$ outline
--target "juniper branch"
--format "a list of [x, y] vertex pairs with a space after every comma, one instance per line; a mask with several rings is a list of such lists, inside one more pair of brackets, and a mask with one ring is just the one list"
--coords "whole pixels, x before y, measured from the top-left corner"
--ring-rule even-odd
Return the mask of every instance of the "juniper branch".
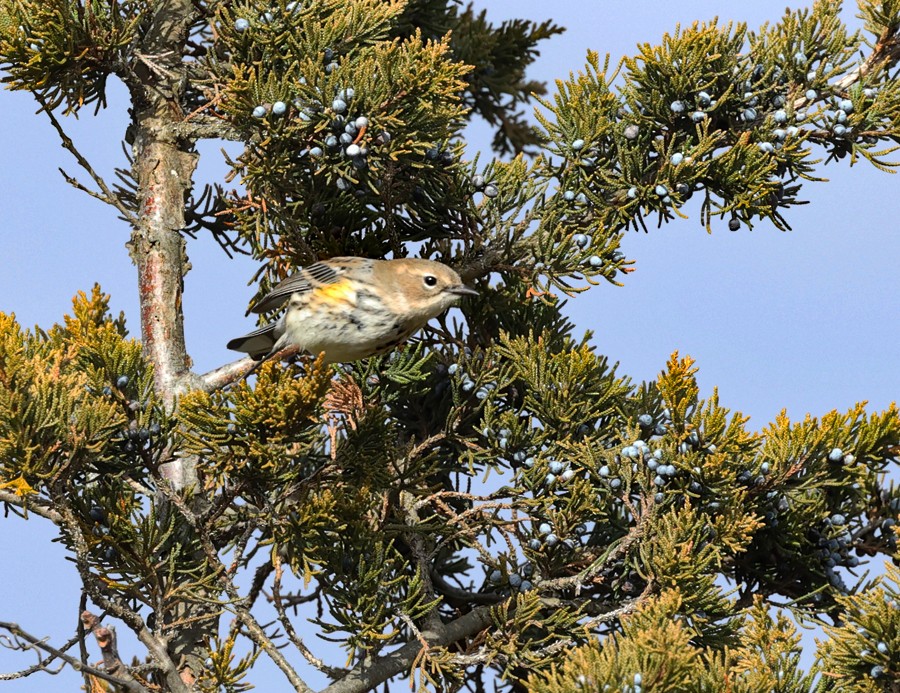
[[99, 578], [91, 572], [87, 559], [89, 549], [82, 535], [78, 521], [70, 507], [61, 501], [58, 505], [67, 534], [71, 538], [75, 555], [75, 564], [83, 584], [92, 601], [111, 615], [121, 620], [134, 632], [138, 639], [147, 649], [162, 671], [168, 686], [173, 693], [190, 693], [189, 689], [182, 679], [175, 663], [167, 651], [166, 643], [150, 632], [140, 615], [114, 599], [110, 598]]
[[295, 690], [301, 693], [313, 693], [312, 689], [300, 677], [277, 647], [267, 635], [257, 620], [245, 605], [245, 601], [238, 592], [233, 582], [228, 576], [205, 526], [200, 523], [197, 516], [188, 506], [184, 499], [165, 482], [160, 485], [167, 498], [181, 513], [197, 534], [210, 565], [218, 567], [218, 583], [231, 602], [231, 611], [243, 625], [252, 641], [263, 650], [283, 673]]
[[7, 674], [0, 674], [0, 680], [9, 680], [33, 673], [32, 670], [47, 671], [45, 665], [57, 658], [77, 671], [87, 671], [91, 675], [119, 686], [132, 693], [150, 693], [150, 689], [146, 688], [131, 677], [126, 678], [111, 674], [100, 668], [84, 664], [77, 658], [67, 654], [65, 650], [73, 645], [78, 639], [74, 638], [62, 649], [53, 647], [35, 636], [23, 630], [18, 624], [7, 622], [0, 622], [0, 627], [10, 633], [18, 642], [18, 648], [39, 650], [49, 653], [50, 657], [40, 662], [38, 668], [32, 667], [23, 671], [28, 673], [17, 672], [13, 675]]
[[58, 525], [62, 523], [62, 516], [42, 500], [23, 497], [9, 491], [0, 489], [0, 502], [20, 508], [24, 511], [22, 514], [25, 518], [29, 512], [45, 518], [53, 522]]
[[[397, 650], [381, 657], [364, 659], [344, 677], [323, 689], [320, 693], [365, 693], [394, 676], [407, 670], [419, 655], [423, 645], [416, 637]], [[429, 646], [444, 646], [477, 633], [490, 625], [492, 621], [491, 606], [482, 606], [444, 625], [438, 631], [427, 628], [421, 631], [421, 636]]]

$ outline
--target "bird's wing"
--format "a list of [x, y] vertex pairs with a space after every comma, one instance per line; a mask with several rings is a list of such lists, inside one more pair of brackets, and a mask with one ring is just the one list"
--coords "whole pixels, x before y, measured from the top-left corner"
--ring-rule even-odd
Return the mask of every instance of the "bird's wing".
[[278, 284], [252, 308], [251, 312], [259, 314], [277, 309], [294, 293], [304, 293], [310, 291], [318, 286], [331, 284], [339, 280], [345, 272], [347, 263], [341, 261], [350, 260], [355, 260], [355, 258], [334, 258], [327, 262], [317, 262], [284, 279]]

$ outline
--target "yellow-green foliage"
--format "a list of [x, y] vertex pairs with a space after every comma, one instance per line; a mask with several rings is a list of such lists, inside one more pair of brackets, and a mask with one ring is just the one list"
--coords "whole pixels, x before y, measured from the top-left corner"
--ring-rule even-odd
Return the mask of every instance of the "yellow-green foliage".
[[743, 550], [760, 524], [752, 514], [733, 517], [721, 517], [716, 521], [687, 504], [683, 508], [662, 514], [651, 526], [646, 539], [640, 543], [639, 551], [645, 576], [661, 589], [678, 589], [691, 612], [705, 612], [717, 619], [729, 611], [719, 595], [721, 590], [714, 582], [721, 569], [726, 547], [731, 552], [739, 552]]
[[179, 420], [184, 424], [179, 432], [185, 452], [200, 455], [200, 469], [219, 486], [227, 479], [233, 482], [251, 481], [258, 485], [266, 480], [273, 486], [285, 487], [309, 474], [309, 461], [313, 461], [323, 453], [321, 424], [322, 404], [330, 379], [330, 370], [319, 362], [311, 364], [305, 373], [299, 374], [296, 368], [286, 368], [272, 360], [260, 366], [256, 383], [252, 387], [244, 380], [227, 390], [210, 394], [200, 391], [188, 393], [179, 402]]
[[759, 599], [739, 620], [743, 625], [736, 630], [732, 645], [726, 648], [703, 646], [696, 640], [706, 625], [689, 620], [691, 609], [684, 604], [682, 591], [668, 589], [622, 619], [620, 632], [573, 650], [548, 672], [531, 677], [528, 690], [534, 693], [559, 693], [645, 690], [666, 693], [756, 693], [774, 690], [796, 693], [811, 691], [812, 677], [797, 671], [800, 657], [800, 640], [791, 621], [780, 614], [770, 615], [763, 601]]
[[203, 668], [197, 682], [198, 689], [204, 693], [219, 693], [224, 690], [230, 693], [242, 693], [255, 687], [245, 680], [248, 674], [255, 663], [262, 650], [257, 650], [245, 655], [235, 662], [236, 656], [234, 650], [238, 641], [237, 634], [224, 638], [215, 637], [209, 645], [207, 666]]
[[869, 589], [858, 594], [838, 598], [838, 604], [845, 609], [841, 625], [825, 626], [826, 640], [819, 642], [820, 691], [849, 691], [853, 693], [871, 693], [895, 690], [900, 683], [900, 571], [894, 564], [886, 564], [886, 575], [878, 577]]
[[[125, 339], [122, 320], [113, 320], [108, 313], [108, 298], [95, 286], [90, 298], [81, 292], [73, 301], [73, 314], [66, 317], [65, 326], [56, 326], [47, 332], [22, 330], [12, 316], [0, 314], [0, 482], [7, 484], [19, 479], [20, 489], [41, 492], [47, 484], [54, 484], [105, 468], [122, 466], [121, 448], [112, 435], [127, 426], [130, 420], [140, 421], [152, 415], [154, 405], [149, 393], [151, 374], [142, 362], [140, 343]], [[140, 410], [128, 409], [133, 393], [140, 393], [146, 403]], [[116, 383], [124, 376], [128, 383], [120, 388]]]

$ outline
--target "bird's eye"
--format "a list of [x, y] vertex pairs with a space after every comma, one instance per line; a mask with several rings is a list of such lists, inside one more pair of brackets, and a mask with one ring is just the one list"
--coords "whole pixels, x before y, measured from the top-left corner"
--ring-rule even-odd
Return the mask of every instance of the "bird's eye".
[[427, 287], [435, 287], [437, 284], [437, 278], [432, 275], [426, 275], [424, 278], [424, 282]]

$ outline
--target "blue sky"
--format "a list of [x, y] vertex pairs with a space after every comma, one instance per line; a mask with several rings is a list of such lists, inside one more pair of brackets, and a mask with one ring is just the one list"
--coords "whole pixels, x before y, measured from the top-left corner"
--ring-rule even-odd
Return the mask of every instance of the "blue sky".
[[[570, 301], [568, 311], [580, 328], [594, 330], [594, 343], [635, 380], [653, 379], [674, 349], [697, 359], [703, 396], [718, 385], [723, 404], [751, 415], [751, 425], [760, 429], [784, 407], [792, 418], [846, 409], [866, 399], [872, 409], [884, 409], [900, 393], [900, 295], [897, 278], [900, 243], [895, 216], [898, 179], [863, 162], [852, 169], [845, 162], [820, 170], [831, 182], [805, 185], [803, 197], [811, 204], [788, 211], [793, 231], [786, 234], [765, 225], [731, 234], [722, 221], [709, 236], [699, 224], [697, 209], [689, 210], [692, 219], [625, 238], [624, 249], [637, 265], [621, 289], [604, 284]], [[99, 282], [111, 294], [114, 311], [125, 310], [133, 334], [139, 334], [135, 271], [127, 254], [128, 230], [111, 209], [64, 184], [56, 167], [81, 176], [70, 156], [60, 148], [46, 117], [34, 115], [35, 103], [26, 93], [0, 93], [4, 123], [0, 136], [4, 164], [0, 169], [0, 247], [5, 257], [0, 277], [0, 311], [15, 312], [22, 324], [49, 326], [68, 310], [72, 294]], [[745, 21], [753, 28], [782, 16], [785, 0], [683, 1], [661, 9], [660, 2], [575, 0], [551, 4], [529, 0], [491, 0], [487, 5], [492, 19], [523, 17], [554, 20], [569, 30], [545, 44], [530, 76], [550, 81], [582, 68], [588, 48], [618, 57], [634, 54], [637, 42], [656, 42], [677, 23], [710, 18]], [[77, 617], [78, 583], [45, 522], [0, 522], [0, 586], [0, 620], [17, 621], [29, 631], [61, 643], [73, 633]], [[186, 342], [199, 372], [233, 360], [223, 344], [251, 327], [243, 313], [253, 292], [246, 284], [255, 267], [246, 259], [231, 261], [207, 238], [188, 243], [192, 269], [185, 281]], [[110, 181], [114, 167], [125, 165], [120, 144], [126, 123], [123, 89], [113, 87], [108, 111], [63, 123], [81, 150]], [[51, 685], [76, 690], [80, 680], [69, 671], [51, 680], [43, 677], [5, 684], [10, 692], [44, 691]], [[225, 170], [218, 144], [205, 144], [197, 180], [219, 179]], [[0, 672], [23, 668], [34, 661], [0, 649]], [[470, 152], [488, 149], [489, 131], [476, 123], [470, 130]], [[855, 25], [852, 5], [843, 13]], [[282, 686], [276, 673], [270, 685]]]

